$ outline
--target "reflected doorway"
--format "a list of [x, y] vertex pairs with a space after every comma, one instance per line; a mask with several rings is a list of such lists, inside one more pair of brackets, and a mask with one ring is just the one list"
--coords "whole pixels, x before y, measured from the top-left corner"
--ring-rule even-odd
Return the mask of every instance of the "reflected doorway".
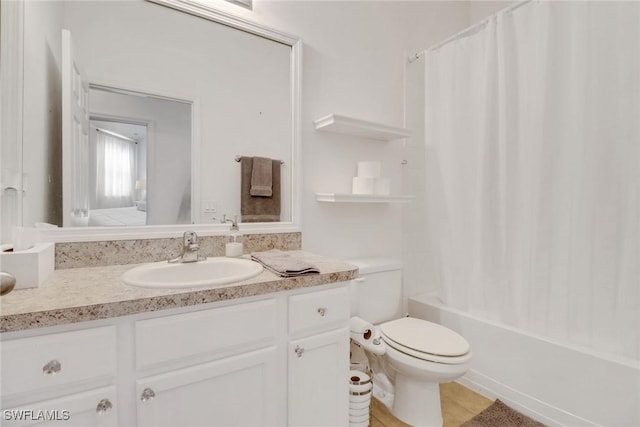
[[87, 106], [89, 119], [86, 148], [71, 151], [73, 155], [69, 167], [74, 177], [72, 193], [80, 206], [85, 206], [81, 213], [75, 216], [64, 226], [132, 226], [182, 224], [191, 223], [192, 205], [191, 176], [191, 138], [192, 104], [188, 102], [110, 87], [89, 85]]

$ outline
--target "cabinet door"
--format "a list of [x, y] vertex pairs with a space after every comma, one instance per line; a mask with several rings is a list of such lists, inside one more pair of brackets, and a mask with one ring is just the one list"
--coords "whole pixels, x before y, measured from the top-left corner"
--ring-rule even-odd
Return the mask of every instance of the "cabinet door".
[[348, 426], [348, 408], [349, 340], [348, 327], [337, 330], [293, 341], [289, 343], [288, 384], [288, 426]]
[[46, 401], [37, 402], [17, 408], [3, 409], [1, 425], [6, 427], [13, 426], [34, 426], [43, 427], [48, 426], [101, 427], [118, 425], [116, 406], [116, 396], [115, 387], [105, 387]]
[[177, 427], [182, 426], [251, 426], [276, 425], [282, 417], [278, 417], [279, 400], [285, 400], [278, 392], [273, 392], [272, 387], [278, 379], [276, 357], [276, 347], [269, 348], [142, 379], [136, 382], [138, 426], [158, 427], [163, 426]]

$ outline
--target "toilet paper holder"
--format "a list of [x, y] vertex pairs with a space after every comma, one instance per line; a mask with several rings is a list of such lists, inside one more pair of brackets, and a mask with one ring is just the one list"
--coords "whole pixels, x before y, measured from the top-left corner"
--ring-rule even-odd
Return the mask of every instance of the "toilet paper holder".
[[386, 353], [386, 347], [381, 338], [380, 334], [373, 325], [356, 316], [353, 316], [350, 321], [350, 334], [351, 340], [361, 347], [376, 354], [381, 355]]

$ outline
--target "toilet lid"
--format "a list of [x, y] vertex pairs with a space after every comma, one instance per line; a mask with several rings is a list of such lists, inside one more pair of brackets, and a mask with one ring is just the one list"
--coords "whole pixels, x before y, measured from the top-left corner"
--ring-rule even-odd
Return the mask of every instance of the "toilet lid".
[[453, 357], [464, 355], [470, 351], [470, 347], [468, 343], [462, 336], [451, 330], [443, 326], [423, 320], [409, 317], [405, 317], [381, 324], [380, 329], [384, 335], [402, 346], [421, 353], [431, 354], [440, 356]]

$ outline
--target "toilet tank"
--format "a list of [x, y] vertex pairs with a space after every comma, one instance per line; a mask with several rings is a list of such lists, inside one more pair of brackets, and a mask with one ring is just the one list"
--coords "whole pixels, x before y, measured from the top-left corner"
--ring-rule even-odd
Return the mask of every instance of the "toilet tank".
[[388, 258], [360, 258], [347, 261], [359, 267], [359, 277], [350, 282], [350, 292], [351, 315], [359, 317], [373, 324], [378, 324], [402, 316], [402, 263], [398, 259]]

